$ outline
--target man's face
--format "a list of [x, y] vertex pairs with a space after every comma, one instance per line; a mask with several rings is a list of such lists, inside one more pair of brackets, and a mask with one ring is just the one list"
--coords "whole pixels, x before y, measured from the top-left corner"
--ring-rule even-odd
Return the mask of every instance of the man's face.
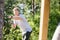
[[19, 15], [19, 11], [18, 10], [14, 10], [14, 15], [18, 16]]

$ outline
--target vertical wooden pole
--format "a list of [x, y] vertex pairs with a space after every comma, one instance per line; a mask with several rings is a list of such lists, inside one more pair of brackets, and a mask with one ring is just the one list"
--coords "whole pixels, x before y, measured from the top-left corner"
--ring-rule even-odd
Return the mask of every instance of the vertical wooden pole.
[[50, 1], [51, 0], [41, 0], [41, 10], [40, 23], [40, 30], [39, 28], [40, 31], [39, 36], [39, 40], [47, 40], [48, 27], [48, 25], [49, 13]]
[[0, 0], [0, 40], [2, 40], [3, 32], [2, 34], [3, 22], [3, 12], [4, 4], [4, 0]]

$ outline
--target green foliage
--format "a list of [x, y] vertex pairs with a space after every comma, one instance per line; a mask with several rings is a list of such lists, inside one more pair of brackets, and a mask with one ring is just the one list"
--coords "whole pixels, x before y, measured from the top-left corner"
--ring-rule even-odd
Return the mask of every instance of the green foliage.
[[[12, 10], [14, 6], [19, 4], [23, 2], [25, 5], [26, 3], [24, 10], [24, 14], [28, 22], [32, 28], [32, 30], [33, 30], [31, 35], [30, 40], [38, 40], [39, 36], [39, 30], [40, 16], [40, 5], [39, 7], [40, 3], [39, 1], [41, 0], [35, 0], [35, 5], [37, 5], [37, 7], [35, 11], [35, 14], [33, 16], [31, 11], [30, 13], [26, 12], [33, 7], [30, 6], [32, 6], [31, 2], [33, 1], [31, 0], [5, 0], [5, 8], [4, 15], [5, 13], [4, 21], [3, 34], [3, 40], [22, 40], [22, 35], [18, 26], [17, 25], [16, 29], [12, 28], [11, 23], [11, 19], [8, 18], [8, 16], [13, 15], [13, 14]], [[59, 6], [60, 8], [59, 4], [59, 0], [51, 0], [50, 5], [50, 12], [49, 21], [49, 25], [48, 29], [49, 27], [48, 32], [48, 40], [51, 40], [55, 30], [57, 26], [58, 22], [60, 22], [59, 18], [60, 20], [60, 15]]]
[[[24, 14], [27, 19], [27, 20], [32, 28], [33, 31], [32, 31], [32, 33], [30, 38], [30, 40], [37, 40], [38, 39], [38, 34], [39, 34], [39, 12], [38, 11], [35, 13], [34, 17], [33, 17], [32, 13], [27, 13], [26, 10], [31, 9], [31, 0], [28, 0], [29, 1], [25, 0], [25, 2], [20, 0], [20, 1], [18, 0], [16, 1], [16, 0], [5, 0], [5, 11], [4, 11], [5, 17], [4, 17], [4, 27], [3, 27], [3, 40], [22, 40], [22, 35], [18, 26], [14, 29], [14, 28], [12, 28], [12, 26], [11, 26], [11, 19], [8, 18], [8, 16], [13, 15], [12, 9], [13, 9], [14, 6], [19, 4], [19, 3], [24, 2], [27, 5], [25, 6], [25, 11]], [[29, 16], [27, 17], [27, 16]], [[30, 6], [29, 6], [30, 5]], [[28, 8], [27, 7], [28, 7]], [[34, 19], [33, 19], [34, 18]]]
[[51, 0], [50, 5], [50, 14], [49, 19], [49, 23], [48, 36], [48, 40], [51, 40], [55, 31], [55, 30], [57, 26], [60, 21], [60, 17], [59, 4], [59, 0]]

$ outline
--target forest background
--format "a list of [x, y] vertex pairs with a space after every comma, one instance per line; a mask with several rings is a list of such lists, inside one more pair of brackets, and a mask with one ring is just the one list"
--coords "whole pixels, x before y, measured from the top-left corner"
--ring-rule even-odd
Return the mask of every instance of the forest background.
[[[24, 5], [24, 9], [22, 10], [20, 6], [20, 12], [24, 14], [28, 22], [32, 28], [32, 30], [33, 30], [31, 35], [30, 40], [38, 40], [39, 36], [39, 31], [40, 23], [39, 25], [40, 21], [40, 14], [41, 4], [41, 0], [5, 0], [4, 14], [4, 21], [3, 34], [3, 40], [22, 40], [22, 36], [19, 28], [18, 25], [15, 29], [11, 27], [12, 19], [8, 18], [8, 16], [12, 16], [13, 14], [12, 10], [14, 7], [14, 6], [18, 5], [18, 6], [23, 3]], [[48, 32], [48, 40], [51, 40], [55, 30], [57, 26], [60, 21], [60, 1], [58, 0], [50, 0], [50, 9], [49, 20], [48, 29], [49, 27]]]

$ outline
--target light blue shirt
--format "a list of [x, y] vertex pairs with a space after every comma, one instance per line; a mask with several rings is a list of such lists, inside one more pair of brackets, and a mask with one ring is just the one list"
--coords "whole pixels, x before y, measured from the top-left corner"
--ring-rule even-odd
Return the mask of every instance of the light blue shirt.
[[28, 23], [26, 19], [23, 14], [21, 14], [18, 16], [15, 17], [19, 17], [23, 19], [24, 20], [14, 20], [13, 18], [13, 23], [18, 25], [23, 33], [27, 32], [27, 31], [31, 32], [32, 30], [32, 29]]

